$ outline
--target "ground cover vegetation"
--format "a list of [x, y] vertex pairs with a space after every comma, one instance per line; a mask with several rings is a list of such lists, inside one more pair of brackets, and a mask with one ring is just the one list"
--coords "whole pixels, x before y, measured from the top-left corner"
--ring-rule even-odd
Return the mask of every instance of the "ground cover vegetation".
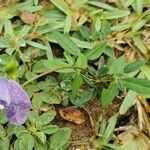
[[108, 150], [150, 150], [150, 101], [149, 103], [150, 94], [150, 0], [0, 0], [0, 110], [0, 150], [71, 150], [76, 149], [87, 150], [91, 149]]

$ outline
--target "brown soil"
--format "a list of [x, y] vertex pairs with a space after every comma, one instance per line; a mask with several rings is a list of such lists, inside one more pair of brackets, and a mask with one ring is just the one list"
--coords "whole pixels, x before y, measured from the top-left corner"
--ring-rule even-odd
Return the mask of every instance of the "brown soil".
[[[110, 118], [113, 114], [117, 113], [121, 102], [120, 100], [115, 100], [113, 104], [111, 105], [106, 109], [101, 108], [100, 103], [98, 99], [93, 99], [95, 100], [90, 101], [86, 104], [84, 108], [79, 108], [82, 113], [83, 113], [85, 118], [85, 122], [80, 125], [64, 120], [59, 114], [59, 112], [54, 121], [55, 125], [56, 124], [60, 127], [70, 127], [68, 128], [72, 129], [72, 133], [70, 141], [70, 145], [69, 150], [73, 150], [76, 149], [76, 148], [84, 145], [85, 147], [89, 146], [93, 138], [94, 139], [98, 133], [99, 126], [98, 124], [98, 120], [100, 116], [101, 115], [106, 118]], [[88, 147], [87, 149], [89, 149]]]

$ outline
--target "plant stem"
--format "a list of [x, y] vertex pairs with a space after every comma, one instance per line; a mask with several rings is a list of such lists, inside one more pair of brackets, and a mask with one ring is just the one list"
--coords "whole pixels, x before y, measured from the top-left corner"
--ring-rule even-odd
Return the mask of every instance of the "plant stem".
[[25, 82], [22, 86], [24, 87], [28, 84], [41, 77], [49, 74], [53, 72], [56, 72], [60, 70], [69, 69], [82, 70], [86, 72], [90, 75], [95, 79], [97, 78], [91, 73], [91, 72], [86, 69], [84, 69], [80, 67], [70, 66], [66, 66], [68, 67], [64, 67], [53, 70], [50, 70], [46, 72], [42, 73], [31, 79]]

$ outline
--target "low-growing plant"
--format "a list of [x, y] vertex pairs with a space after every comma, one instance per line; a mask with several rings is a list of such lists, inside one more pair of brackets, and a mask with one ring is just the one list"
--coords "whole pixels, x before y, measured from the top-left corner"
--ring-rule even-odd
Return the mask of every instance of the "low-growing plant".
[[[0, 3], [0, 75], [0, 109], [0, 150], [33, 150], [56, 150], [60, 149], [64, 150], [68, 147], [71, 134], [71, 129], [67, 128], [60, 128], [51, 122], [56, 115], [55, 106], [68, 106], [83, 107], [89, 101], [95, 98], [99, 100], [101, 108], [105, 109], [111, 106], [116, 99], [123, 100], [119, 110], [119, 115], [124, 115], [136, 102], [138, 96], [142, 96], [146, 98], [150, 98], [150, 87], [149, 44], [149, 37], [148, 24], [150, 20], [149, 9], [150, 0], [117, 0], [104, 2], [93, 0], [26, 0], [28, 1], [14, 0], [12, 1], [6, 0]], [[117, 116], [112, 116], [107, 127], [106, 120], [102, 121], [98, 140], [94, 144], [97, 149], [120, 149], [116, 146], [109, 143], [112, 138], [112, 134], [117, 121]], [[17, 99], [16, 91], [11, 86], [12, 82], [21, 89], [19, 93], [19, 102], [16, 103]], [[3, 78], [7, 83], [5, 88], [4, 83]], [[15, 116], [17, 112], [21, 119]], [[14, 107], [8, 109], [8, 106]]]

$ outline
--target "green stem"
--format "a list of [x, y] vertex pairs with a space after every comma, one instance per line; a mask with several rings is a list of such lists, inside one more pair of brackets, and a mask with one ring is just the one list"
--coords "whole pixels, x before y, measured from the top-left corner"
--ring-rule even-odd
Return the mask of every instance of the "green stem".
[[24, 87], [28, 84], [41, 77], [49, 74], [53, 72], [59, 71], [60, 70], [69, 69], [82, 70], [86, 72], [90, 75], [95, 79], [97, 78], [89, 71], [80, 67], [70, 66], [66, 67], [64, 67], [53, 70], [50, 70], [41, 74], [40, 74], [37, 76], [25, 82], [22, 86]]

